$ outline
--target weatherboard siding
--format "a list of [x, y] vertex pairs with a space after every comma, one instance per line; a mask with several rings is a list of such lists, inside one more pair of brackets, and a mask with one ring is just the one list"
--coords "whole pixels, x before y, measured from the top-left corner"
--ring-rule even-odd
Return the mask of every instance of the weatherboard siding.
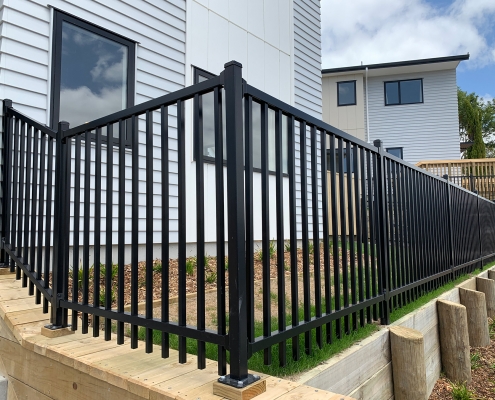
[[[125, 0], [86, 1], [83, 8], [77, 0], [66, 1], [52, 0], [49, 5], [136, 41], [135, 105], [185, 87], [185, 76], [186, 0], [163, 1], [159, 0], [139, 1]], [[0, 76], [0, 98], [12, 98], [14, 107], [32, 118], [44, 123], [49, 123], [52, 25], [51, 20], [52, 11], [45, 2], [37, 0], [4, 0], [1, 9]], [[171, 107], [169, 111], [170, 117], [170, 167], [171, 241], [177, 242], [177, 154], [175, 109]], [[161, 243], [160, 177], [161, 163], [159, 126], [155, 124], [153, 156], [154, 206], [154, 243]], [[145, 147], [144, 120], [139, 120], [139, 243], [145, 243], [145, 178]], [[101, 243], [105, 244], [106, 180], [106, 149], [103, 145], [102, 158], [102, 228]], [[126, 155], [126, 215], [130, 216], [131, 200], [131, 155], [129, 150]], [[118, 204], [113, 206], [113, 243], [117, 242], [117, 220]], [[94, 204], [92, 200], [90, 216], [91, 243], [94, 243]], [[114, 177], [118, 176], [118, 156], [114, 152]], [[91, 179], [91, 199], [94, 199], [94, 175]], [[131, 243], [130, 230], [125, 237], [125, 244]], [[126, 218], [126, 228], [130, 228], [131, 220]], [[71, 199], [74, 193], [72, 174]], [[75, 212], [71, 202], [71, 216]], [[94, 161], [94, 146], [91, 154]], [[157, 113], [154, 121], [159, 121]], [[117, 189], [117, 179], [113, 186]], [[80, 181], [84, 182], [83, 172]], [[84, 160], [81, 165], [84, 172]], [[71, 217], [71, 229], [74, 221]]]
[[[370, 132], [370, 140], [382, 139], [385, 148], [396, 147], [404, 147], [404, 159], [409, 162], [416, 163], [421, 160], [448, 159], [460, 159], [458, 131], [458, 117], [456, 71], [452, 69], [449, 70], [371, 78], [368, 79]], [[385, 106], [384, 97], [384, 81], [423, 78], [423, 93], [424, 103], [389, 106]]]
[[294, 0], [294, 89], [294, 103], [296, 107], [318, 118], [321, 118], [322, 107], [321, 90], [321, 29], [320, 2], [317, 0]]

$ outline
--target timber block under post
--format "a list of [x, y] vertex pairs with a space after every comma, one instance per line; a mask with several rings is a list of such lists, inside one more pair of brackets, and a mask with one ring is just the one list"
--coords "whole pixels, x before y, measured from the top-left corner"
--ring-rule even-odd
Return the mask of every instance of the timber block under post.
[[392, 371], [394, 387], [394, 396], [396, 400], [423, 400], [427, 399], [426, 365], [424, 347], [424, 338], [422, 333], [414, 329], [398, 326], [389, 327], [392, 362]]
[[488, 275], [487, 275], [489, 279], [495, 280], [495, 270], [489, 270], [487, 271]]
[[471, 364], [469, 346], [468, 324], [466, 307], [460, 304], [445, 300], [437, 300], [437, 306], [439, 325], [439, 335], [441, 355], [441, 362], [447, 378], [454, 382], [462, 382], [471, 383], [472, 378], [471, 373]]
[[73, 334], [75, 334], [75, 331], [73, 331], [68, 327], [53, 328], [52, 325], [47, 325], [41, 328], [41, 335], [42, 335], [49, 338], [55, 338]]
[[223, 397], [230, 400], [248, 400], [252, 399], [266, 391], [266, 379], [261, 379], [243, 388], [238, 388], [218, 382], [213, 382], [213, 394], [219, 396]]
[[475, 347], [485, 347], [490, 344], [490, 340], [487, 316], [487, 311], [485, 297], [484, 293], [468, 289], [459, 288], [459, 292], [461, 304], [465, 306], [467, 311], [469, 340], [470, 346]]
[[491, 318], [495, 318], [495, 281], [491, 279], [482, 278], [480, 277], [476, 277], [476, 283], [477, 291], [483, 292], [485, 294], [485, 298], [487, 311], [487, 316]]

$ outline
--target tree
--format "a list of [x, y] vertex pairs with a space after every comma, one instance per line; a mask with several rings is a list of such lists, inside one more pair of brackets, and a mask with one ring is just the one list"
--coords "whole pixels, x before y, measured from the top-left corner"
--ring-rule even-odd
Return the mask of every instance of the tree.
[[476, 158], [495, 157], [495, 100], [486, 101], [474, 93], [466, 94], [468, 93], [458, 88], [459, 131], [460, 135], [462, 141], [472, 141], [473, 145], [466, 151], [465, 158]]

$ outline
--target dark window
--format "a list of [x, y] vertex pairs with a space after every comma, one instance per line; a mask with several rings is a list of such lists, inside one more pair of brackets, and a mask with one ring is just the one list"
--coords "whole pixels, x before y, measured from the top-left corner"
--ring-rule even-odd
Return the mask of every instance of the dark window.
[[[212, 92], [200, 96], [199, 101], [199, 114], [201, 117], [201, 126], [203, 134], [203, 154], [205, 162], [214, 163], [215, 159], [214, 105], [214, 94]], [[253, 152], [253, 170], [257, 172], [261, 172], [261, 105], [255, 101], [252, 102]], [[269, 171], [274, 172], [276, 168], [275, 149], [275, 111], [268, 108], [268, 143]], [[282, 116], [282, 141], [283, 173], [287, 173], [288, 169], [287, 116]], [[194, 67], [194, 84], [202, 82], [216, 76], [206, 71]], [[223, 102], [222, 107], [223, 151], [225, 161], [226, 159], [225, 107]]]
[[403, 148], [401, 147], [397, 147], [395, 148], [387, 148], [386, 151], [396, 157], [403, 159]]
[[337, 82], [338, 91], [338, 106], [356, 105], [356, 81], [347, 81], [343, 82]]
[[423, 90], [422, 79], [416, 79], [412, 80], [408, 80], [385, 82], [385, 105], [414, 104], [423, 102]]
[[[134, 105], [135, 47], [135, 42], [62, 12], [55, 10], [54, 23], [52, 78], [52, 116], [51, 121], [52, 127], [56, 127], [59, 121], [67, 121], [74, 127], [124, 109]], [[114, 133], [118, 134], [118, 124], [114, 125]]]
[[[341, 166], [339, 156], [339, 150], [335, 148], [335, 155], [336, 173], [340, 173], [341, 171]], [[343, 148], [343, 172], [346, 173], [348, 172], [347, 165], [347, 148]], [[330, 155], [331, 154], [330, 150], [327, 150], [327, 170], [331, 172], [331, 168]], [[351, 173], [354, 173], [354, 163], [353, 154], [351, 151], [350, 163], [351, 161]]]

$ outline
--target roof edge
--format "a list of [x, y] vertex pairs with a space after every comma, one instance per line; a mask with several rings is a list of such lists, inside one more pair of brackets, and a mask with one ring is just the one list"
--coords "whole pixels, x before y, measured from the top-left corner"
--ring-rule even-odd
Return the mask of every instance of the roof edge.
[[433, 58], [413, 60], [395, 62], [375, 64], [364, 65], [345, 67], [334, 68], [326, 69], [322, 69], [322, 74], [366, 70], [366, 68], [371, 69], [375, 69], [397, 67], [429, 64], [447, 62], [458, 61], [462, 61], [469, 60], [470, 56], [468, 52], [467, 54], [463, 55], [459, 55]]

